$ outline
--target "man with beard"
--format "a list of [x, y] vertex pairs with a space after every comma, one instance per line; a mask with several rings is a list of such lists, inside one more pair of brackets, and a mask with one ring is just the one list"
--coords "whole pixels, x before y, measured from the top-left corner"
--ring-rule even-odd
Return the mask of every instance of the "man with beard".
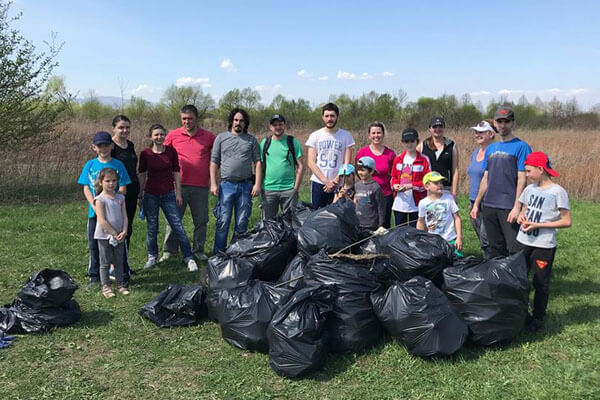
[[311, 181], [311, 199], [313, 206], [320, 208], [332, 203], [334, 196], [334, 192], [339, 180], [338, 174], [340, 166], [351, 163], [352, 149], [355, 143], [351, 133], [343, 129], [336, 127], [339, 114], [339, 109], [334, 103], [327, 103], [322, 108], [322, 119], [325, 126], [322, 128], [312, 133], [307, 141], [308, 166], [312, 172]]
[[214, 254], [226, 247], [228, 234], [233, 210], [235, 211], [234, 237], [246, 231], [252, 208], [252, 197], [256, 197], [260, 192], [260, 182], [262, 182], [262, 171], [260, 163], [259, 146], [256, 138], [247, 131], [250, 122], [248, 113], [240, 108], [234, 108], [230, 113], [228, 119], [228, 131], [218, 135], [213, 146], [210, 165], [211, 193], [219, 198], [213, 211], [216, 221], [214, 248]]
[[262, 198], [262, 215], [264, 219], [269, 219], [277, 215], [279, 208], [285, 213], [294, 209], [298, 199], [298, 193], [304, 169], [304, 161], [301, 146], [297, 139], [285, 133], [286, 125], [285, 118], [280, 114], [275, 114], [270, 119], [269, 128], [272, 136], [263, 139], [260, 145], [261, 151], [261, 164], [263, 169], [264, 183]]

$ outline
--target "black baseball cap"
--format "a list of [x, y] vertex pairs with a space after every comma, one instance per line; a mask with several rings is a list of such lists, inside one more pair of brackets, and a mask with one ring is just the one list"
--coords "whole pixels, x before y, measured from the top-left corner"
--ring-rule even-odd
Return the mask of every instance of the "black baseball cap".
[[95, 133], [93, 139], [93, 143], [94, 145], [107, 144], [111, 144], [112, 142], [112, 138], [110, 134], [108, 132], [104, 131], [100, 131]]
[[404, 130], [403, 129], [401, 141], [418, 141], [418, 131], [412, 128], [408, 128]]
[[430, 128], [434, 126], [440, 126], [445, 127], [445, 121], [443, 117], [439, 116], [431, 118], [429, 126]]
[[284, 116], [280, 114], [275, 114], [271, 116], [270, 121], [269, 123], [271, 124], [275, 121], [286, 122]]
[[498, 108], [495, 114], [494, 119], [494, 120], [505, 119], [512, 121], [514, 121], [514, 112], [512, 108], [508, 106], [503, 106], [499, 108]]

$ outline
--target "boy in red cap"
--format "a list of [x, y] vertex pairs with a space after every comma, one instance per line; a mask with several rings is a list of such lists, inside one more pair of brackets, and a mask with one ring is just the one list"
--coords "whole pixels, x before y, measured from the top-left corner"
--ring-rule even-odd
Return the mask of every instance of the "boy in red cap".
[[526, 187], [520, 196], [521, 209], [517, 221], [520, 225], [515, 251], [523, 251], [526, 259], [528, 270], [534, 269], [533, 285], [535, 290], [532, 316], [528, 316], [528, 322], [527, 329], [533, 332], [538, 331], [543, 327], [548, 300], [551, 271], [556, 249], [556, 238], [557, 228], [571, 227], [571, 219], [567, 192], [560, 185], [553, 183], [552, 178], [560, 175], [552, 169], [548, 156], [542, 152], [533, 152], [527, 156], [525, 163], [526, 175], [531, 184]]

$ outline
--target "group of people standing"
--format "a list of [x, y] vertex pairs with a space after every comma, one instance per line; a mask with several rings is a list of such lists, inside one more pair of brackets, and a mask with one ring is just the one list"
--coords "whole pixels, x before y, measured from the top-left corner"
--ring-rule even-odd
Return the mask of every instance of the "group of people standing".
[[[368, 127], [369, 144], [357, 151], [353, 160], [354, 139], [351, 133], [338, 127], [339, 109], [334, 103], [322, 106], [323, 127], [312, 133], [306, 142], [306, 161], [300, 142], [286, 132], [286, 120], [282, 114], [274, 114], [269, 121], [270, 135], [260, 142], [248, 132], [250, 117], [244, 109], [234, 108], [228, 116], [228, 130], [217, 136], [199, 126], [198, 111], [192, 104], [181, 108], [181, 127], [168, 133], [160, 124], [151, 125], [148, 134], [152, 144], [137, 156], [132, 142], [128, 140], [131, 123], [123, 114], [114, 118], [112, 133], [98, 131], [93, 138], [93, 147], [98, 157], [87, 162], [78, 181], [89, 204], [88, 231], [90, 254], [90, 285], [101, 281], [105, 297], [114, 297], [108, 275], [109, 266], [114, 267], [118, 291], [126, 295], [130, 273], [127, 254], [136, 207], [142, 207], [147, 223], [147, 269], [173, 257], [181, 249], [185, 264], [191, 272], [198, 269], [196, 261], [206, 261], [205, 248], [209, 192], [218, 198], [213, 211], [216, 222], [213, 254], [226, 247], [230, 223], [234, 217], [234, 236], [246, 232], [252, 209], [252, 198], [262, 195], [261, 214], [266, 219], [295, 208], [305, 166], [311, 171], [310, 184], [312, 206], [319, 208], [344, 198], [354, 202], [361, 227], [368, 230], [389, 229], [393, 213], [396, 225], [407, 224], [441, 235], [455, 247], [459, 256], [462, 249], [462, 229], [456, 201], [459, 181], [459, 155], [456, 143], [445, 136], [445, 119], [436, 115], [429, 123], [429, 136], [420, 142], [417, 130], [409, 127], [402, 132], [402, 152], [398, 154], [384, 144], [386, 129], [382, 122], [373, 122]], [[566, 191], [549, 180], [555, 174], [545, 153], [532, 153], [529, 145], [513, 135], [514, 113], [510, 107], [500, 107], [492, 120], [483, 120], [471, 128], [478, 146], [473, 153], [467, 171], [469, 178], [470, 216], [485, 258], [505, 256], [522, 249], [528, 254], [528, 265], [535, 267], [536, 302], [533, 318], [543, 322], [548, 294], [550, 269], [554, 255], [556, 228], [571, 225]], [[159, 209], [163, 210], [168, 222], [162, 257], [158, 258], [157, 234]], [[189, 205], [194, 227], [193, 239], [190, 244], [181, 219]], [[527, 176], [533, 184], [525, 190]], [[496, 133], [500, 135], [501, 141], [494, 141]]]

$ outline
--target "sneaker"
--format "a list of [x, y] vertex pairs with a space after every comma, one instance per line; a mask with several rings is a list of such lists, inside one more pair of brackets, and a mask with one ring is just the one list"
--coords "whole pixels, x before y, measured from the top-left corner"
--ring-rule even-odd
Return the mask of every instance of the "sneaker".
[[187, 267], [189, 271], [193, 272], [198, 271], [198, 266], [196, 262], [193, 258], [189, 258], [186, 262]]
[[122, 295], [129, 295], [130, 293], [128, 289], [129, 288], [123, 287], [119, 287], [118, 290], [119, 294]]
[[[147, 261], [143, 267], [143, 269], [147, 269], [151, 268], [157, 264], [157, 260], [156, 257], [149, 257]], [[165, 254], [167, 254], [166, 252]]]
[[102, 294], [106, 299], [111, 298], [115, 296], [115, 294], [112, 290], [110, 286], [106, 285], [108, 286], [103, 286], [102, 290]]
[[203, 252], [201, 253], [196, 253], [195, 256], [198, 261], [203, 262], [207, 261], [208, 260], [208, 256]]
[[172, 254], [168, 252], [164, 252], [162, 256], [159, 260], [159, 262], [164, 262], [170, 260], [172, 257], [173, 259], [173, 254]]
[[90, 280], [87, 286], [87, 289], [90, 290], [96, 289], [100, 284], [100, 282], [99, 280], [91, 279]]

